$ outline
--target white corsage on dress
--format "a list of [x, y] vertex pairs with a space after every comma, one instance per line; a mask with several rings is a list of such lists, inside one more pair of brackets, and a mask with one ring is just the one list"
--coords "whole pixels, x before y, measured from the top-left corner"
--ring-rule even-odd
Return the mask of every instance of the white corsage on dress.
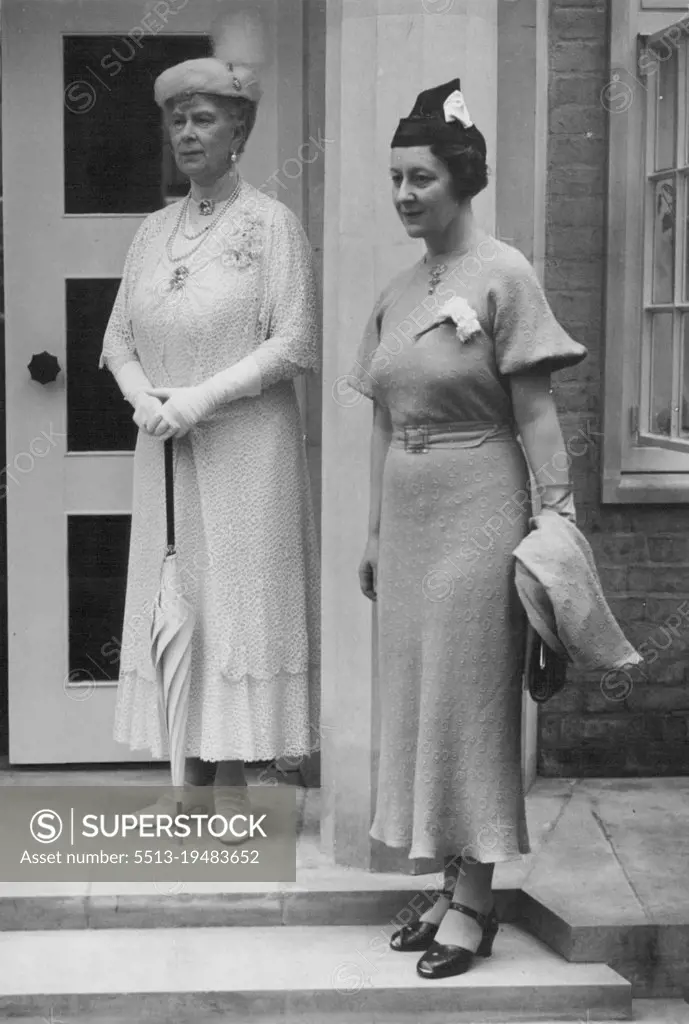
[[432, 323], [417, 335], [417, 340], [429, 331], [446, 322], [452, 322], [456, 328], [456, 336], [461, 343], [466, 343], [482, 329], [476, 312], [462, 296], [454, 296], [443, 304], [433, 316]]

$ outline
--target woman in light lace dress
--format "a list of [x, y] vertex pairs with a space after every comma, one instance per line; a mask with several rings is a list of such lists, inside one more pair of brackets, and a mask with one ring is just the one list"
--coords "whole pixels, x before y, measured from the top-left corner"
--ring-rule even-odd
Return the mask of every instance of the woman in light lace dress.
[[216, 813], [235, 810], [217, 804], [232, 797], [226, 787], [245, 786], [244, 762], [304, 756], [316, 749], [319, 695], [319, 561], [303, 433], [293, 378], [319, 367], [318, 315], [311, 251], [298, 220], [286, 207], [243, 182], [236, 166], [254, 123], [260, 88], [254, 67], [209, 58], [186, 62], [163, 73], [155, 83], [156, 102], [163, 109], [177, 165], [191, 180], [190, 196], [149, 216], [139, 228], [127, 256], [123, 278], [104, 341], [101, 363], [109, 368], [132, 407], [139, 431], [134, 460], [134, 501], [115, 735], [118, 741], [161, 758], [167, 752], [150, 649], [151, 614], [166, 548], [163, 440], [173, 437], [178, 559], [185, 595], [195, 610], [187, 749], [187, 780], [192, 786], [216, 782]]

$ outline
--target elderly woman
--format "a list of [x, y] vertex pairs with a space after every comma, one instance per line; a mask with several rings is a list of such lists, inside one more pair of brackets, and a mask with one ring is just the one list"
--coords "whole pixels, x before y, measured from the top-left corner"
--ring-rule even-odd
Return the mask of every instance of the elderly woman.
[[532, 267], [519, 252], [482, 232], [474, 221], [471, 199], [487, 185], [485, 140], [469, 117], [457, 80], [421, 94], [409, 118], [401, 120], [392, 142], [391, 171], [393, 201], [409, 236], [425, 242], [426, 256], [385, 288], [375, 307], [349, 380], [374, 403], [369, 538], [359, 573], [362, 591], [377, 603], [382, 726], [377, 805], [371, 835], [388, 846], [409, 849], [409, 858], [446, 858], [445, 885], [422, 918], [392, 935], [393, 949], [424, 952], [416, 967], [422, 978], [446, 977], [467, 971], [475, 953], [488, 957], [497, 928], [491, 885], [494, 865], [528, 851], [520, 761], [521, 686], [527, 626], [514, 588], [512, 552], [527, 531], [529, 514], [528, 465], [539, 485], [543, 504], [571, 516], [573, 509], [564, 444], [551, 391], [550, 372], [578, 363], [587, 353], [556, 323]]
[[187, 746], [187, 781], [199, 785], [216, 780], [216, 813], [231, 814], [247, 790], [236, 790], [234, 806], [217, 805], [233, 797], [227, 787], [244, 787], [244, 762], [308, 755], [316, 747], [319, 686], [319, 564], [303, 434], [293, 378], [319, 366], [318, 320], [311, 251], [299, 222], [287, 208], [242, 181], [237, 165], [255, 121], [260, 89], [255, 69], [213, 58], [185, 62], [164, 72], [155, 82], [155, 97], [164, 114], [177, 166], [192, 182], [187, 198], [149, 216], [139, 228], [127, 256], [123, 278], [105, 336], [102, 357], [130, 404], [139, 431], [134, 460], [134, 500], [115, 737], [133, 750], [148, 749], [155, 758], [166, 753], [150, 646], [151, 615], [166, 549], [163, 441], [173, 437], [178, 559], [185, 596], [195, 609]]

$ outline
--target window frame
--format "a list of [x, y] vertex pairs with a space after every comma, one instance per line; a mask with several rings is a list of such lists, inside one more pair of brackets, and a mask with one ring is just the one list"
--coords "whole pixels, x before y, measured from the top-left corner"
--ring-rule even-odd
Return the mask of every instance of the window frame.
[[638, 297], [645, 285], [647, 186], [645, 161], [638, 158], [647, 152], [648, 137], [646, 123], [649, 83], [638, 58], [654, 36], [682, 23], [686, 27], [688, 18], [678, 18], [679, 8], [668, 2], [651, 10], [643, 6], [643, 0], [612, 0], [611, 25], [610, 79], [602, 98], [609, 110], [609, 144], [603, 428], [602, 503], [689, 503], [689, 445], [681, 441], [657, 445], [657, 435], [643, 434], [639, 429], [642, 396], [641, 379], [644, 355], [642, 318], [646, 315]]

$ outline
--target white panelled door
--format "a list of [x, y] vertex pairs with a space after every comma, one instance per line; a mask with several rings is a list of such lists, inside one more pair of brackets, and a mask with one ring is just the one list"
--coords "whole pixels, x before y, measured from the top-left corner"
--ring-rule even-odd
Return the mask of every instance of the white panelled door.
[[[152, 97], [153, 78], [166, 66], [208, 52], [208, 30], [218, 12], [233, 3], [205, 0], [3, 0], [3, 144], [6, 280], [7, 469], [3, 482], [8, 500], [10, 759], [15, 764], [131, 761], [133, 754], [111, 740], [126, 576], [134, 435], [130, 412], [107, 372], [97, 370], [101, 341], [129, 243], [145, 215], [184, 192], [162, 140], [160, 118]], [[246, 178], [258, 187], [276, 174], [304, 138], [302, 0], [257, 0], [266, 23], [270, 61], [257, 125], [241, 167]], [[280, 197], [301, 215], [303, 180], [285, 177]]]

